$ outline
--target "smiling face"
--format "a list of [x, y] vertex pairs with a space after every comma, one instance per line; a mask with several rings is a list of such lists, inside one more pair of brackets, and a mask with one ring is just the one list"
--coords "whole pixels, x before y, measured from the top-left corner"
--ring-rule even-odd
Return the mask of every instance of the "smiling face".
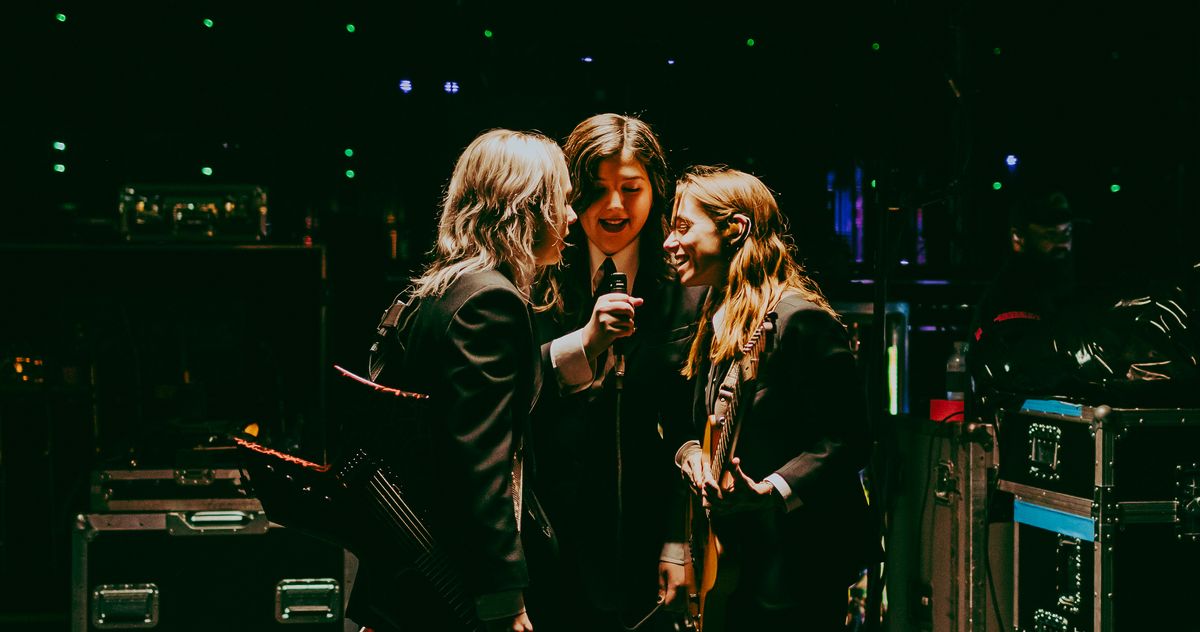
[[591, 184], [596, 196], [579, 217], [580, 226], [594, 245], [607, 255], [615, 254], [631, 243], [638, 235], [648, 218], [654, 198], [645, 166], [628, 151], [618, 156], [613, 156], [601, 161], [594, 180]]
[[729, 260], [725, 253], [716, 225], [693, 196], [684, 194], [677, 204], [667, 238], [663, 248], [670, 254], [682, 283], [687, 286], [718, 286], [723, 284], [728, 273]]

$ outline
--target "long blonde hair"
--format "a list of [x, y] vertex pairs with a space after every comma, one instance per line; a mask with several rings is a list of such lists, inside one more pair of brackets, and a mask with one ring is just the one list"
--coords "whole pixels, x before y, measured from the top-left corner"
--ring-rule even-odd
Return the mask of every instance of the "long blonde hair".
[[533, 247], [540, 229], [551, 238], [563, 239], [566, 228], [565, 214], [569, 177], [562, 151], [555, 142], [539, 133], [496, 129], [481, 134], [464, 151], [457, 161], [445, 194], [432, 261], [420, 277], [413, 281], [413, 298], [440, 295], [463, 274], [495, 269], [505, 273], [526, 297], [538, 269]]
[[[796, 259], [786, 223], [770, 190], [754, 175], [725, 167], [696, 166], [688, 170], [676, 184], [675, 210], [689, 195], [713, 221], [727, 253], [729, 264], [725, 283], [712, 289], [704, 305], [697, 335], [692, 345], [683, 374], [689, 378], [696, 375], [705, 357], [715, 363], [734, 357], [773, 306], [790, 290], [838, 318], [819, 288]], [[744, 237], [731, 245], [738, 232], [734, 214], [743, 214], [751, 220]], [[712, 316], [722, 307], [725, 311], [719, 328], [713, 329]]]

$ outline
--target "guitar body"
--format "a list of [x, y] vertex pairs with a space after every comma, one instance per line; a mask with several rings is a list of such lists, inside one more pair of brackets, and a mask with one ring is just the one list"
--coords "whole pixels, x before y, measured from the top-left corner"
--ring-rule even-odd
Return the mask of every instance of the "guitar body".
[[[705, 427], [702, 449], [702, 464], [723, 489], [729, 487], [733, 474], [729, 470], [737, 445], [738, 437], [749, 415], [749, 404], [739, 405], [742, 391], [753, 393], [760, 360], [771, 350], [776, 315], [772, 311], [751, 336], [740, 357], [736, 358], [720, 384], [716, 403]], [[693, 592], [689, 603], [689, 614], [694, 628], [700, 632], [723, 632], [727, 618], [727, 603], [739, 581], [740, 567], [735, 553], [722, 544], [718, 522], [714, 522], [699, 496], [693, 496], [688, 518], [691, 540]]]

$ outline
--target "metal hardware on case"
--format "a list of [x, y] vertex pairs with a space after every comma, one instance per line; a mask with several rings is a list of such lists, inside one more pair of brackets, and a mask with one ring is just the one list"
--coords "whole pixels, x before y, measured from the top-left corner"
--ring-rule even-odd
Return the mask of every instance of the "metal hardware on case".
[[197, 511], [195, 512], [173, 512], [165, 514], [165, 529], [169, 535], [176, 536], [210, 535], [216, 533], [264, 534], [268, 531], [270, 523], [265, 513], [250, 511]]
[[173, 473], [173, 477], [176, 484], [183, 486], [202, 486], [211, 485], [215, 479], [214, 471], [211, 469], [176, 469]]
[[288, 624], [307, 624], [331, 621], [339, 618], [342, 600], [340, 583], [336, 579], [323, 578], [321, 579], [284, 579], [277, 583], [275, 591], [275, 617], [278, 622]]
[[92, 591], [91, 600], [92, 625], [98, 629], [115, 629], [152, 628], [158, 624], [159, 614], [159, 589], [152, 583], [140, 584], [106, 584], [98, 586]]
[[957, 488], [958, 480], [955, 471], [955, 467], [953, 462], [944, 460], [937, 463], [936, 467], [935, 498], [937, 502], [949, 504]]
[[1057, 470], [1059, 462], [1060, 443], [1062, 432], [1061, 428], [1053, 425], [1034, 422], [1028, 427], [1028, 449], [1029, 473], [1036, 478], [1051, 481], [1058, 481], [1062, 476]]
[[1082, 594], [1082, 547], [1080, 539], [1059, 534], [1056, 552], [1057, 556], [1057, 582], [1056, 586], [1058, 594], [1057, 604], [1073, 614], [1077, 614], [1083, 601]]
[[1177, 539], [1195, 541], [1200, 540], [1200, 464], [1192, 463], [1186, 466], [1182, 465], [1176, 465], [1176, 486], [1175, 519]]
[[1061, 615], [1042, 609], [1037, 609], [1033, 615], [1034, 623], [1034, 632], [1069, 632], [1070, 628], [1068, 620]]

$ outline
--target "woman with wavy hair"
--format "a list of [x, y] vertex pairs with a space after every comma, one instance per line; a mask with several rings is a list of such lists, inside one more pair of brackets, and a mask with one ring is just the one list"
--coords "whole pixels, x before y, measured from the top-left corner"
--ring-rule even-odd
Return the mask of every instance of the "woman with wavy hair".
[[[422, 427], [389, 444], [394, 461], [421, 475], [411, 482], [418, 496], [429, 499], [430, 530], [439, 541], [475, 603], [477, 616], [495, 630], [532, 631], [522, 597], [530, 579], [518, 530], [530, 500], [525, 498], [522, 474], [530, 414], [540, 381], [537, 345], [534, 340], [530, 288], [540, 268], [558, 262], [575, 215], [569, 204], [570, 180], [562, 152], [553, 141], [537, 133], [492, 130], [477, 137], [458, 159], [445, 194], [432, 261], [415, 282], [395, 328], [372, 353], [371, 378], [392, 387], [427, 394], [432, 412], [421, 420]], [[452, 619], [438, 609], [439, 597], [415, 568], [386, 568], [380, 560], [364, 559], [353, 593], [350, 618], [374, 629], [452, 629]], [[381, 353], [392, 350], [386, 365]]]
[[[546, 377], [534, 417], [539, 495], [556, 530], [561, 551], [555, 581], [533, 587], [554, 605], [554, 630], [619, 630], [640, 620], [683, 581], [681, 545], [662, 550], [665, 541], [682, 540], [682, 522], [671, 533], [666, 498], [683, 496], [678, 473], [670, 464], [674, 430], [688, 425], [690, 389], [680, 372], [694, 326], [702, 290], [689, 291], [679, 285], [660, 246], [672, 195], [664, 148], [648, 124], [635, 117], [610, 113], [594, 115], [577, 125], [563, 144], [574, 189], [572, 204], [579, 212], [579, 231], [572, 232], [562, 265], [548, 269], [535, 294], [545, 307], [536, 320]], [[616, 272], [627, 277], [625, 289], [610, 290], [607, 281]]]
[[747, 407], [729, 469], [714, 477], [699, 442], [694, 438], [680, 446], [675, 460], [711, 515], [711, 527], [725, 548], [717, 571], [741, 570], [735, 589], [711, 596], [705, 609], [707, 623], [730, 630], [794, 629], [839, 630], [845, 626], [848, 588], [864, 565], [869, 544], [867, 508], [858, 472], [865, 466], [869, 450], [865, 399], [844, 326], [822, 293], [794, 256], [783, 217], [770, 190], [755, 176], [725, 167], [694, 167], [678, 180], [671, 229], [664, 244], [684, 285], [712, 287], [683, 373], [697, 377], [695, 405], [698, 420], [706, 420], [716, 407], [722, 382], [757, 328], [772, 313], [776, 314], [773, 351], [761, 357], [754, 391], [740, 405]]

